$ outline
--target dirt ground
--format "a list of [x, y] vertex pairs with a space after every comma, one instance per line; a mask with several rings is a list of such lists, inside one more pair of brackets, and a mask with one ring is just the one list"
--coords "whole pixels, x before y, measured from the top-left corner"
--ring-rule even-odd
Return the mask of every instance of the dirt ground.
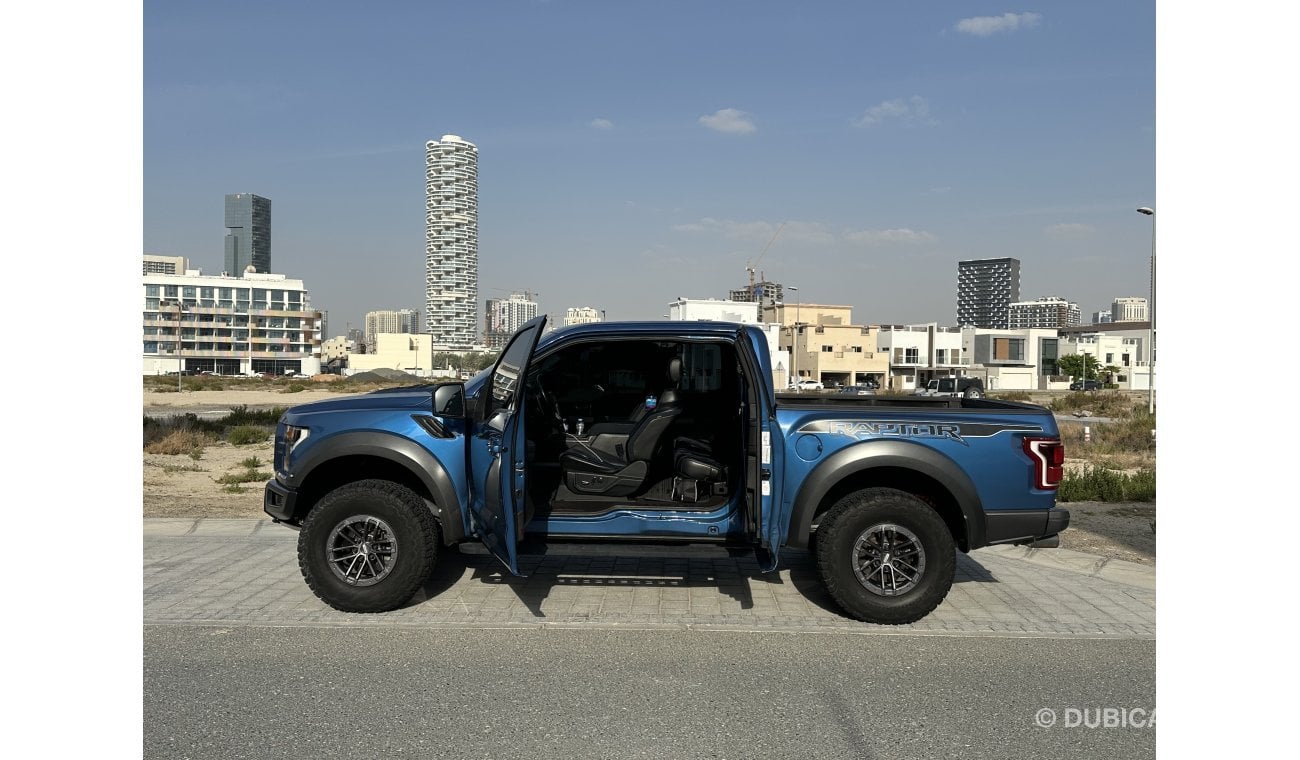
[[[243, 483], [242, 492], [233, 493], [216, 481], [225, 475], [244, 471], [241, 461], [255, 457], [262, 464], [257, 468], [270, 477], [273, 450], [271, 441], [237, 447], [224, 442], [205, 448], [197, 461], [186, 455], [143, 454], [143, 517], [232, 518], [262, 518], [262, 481]], [[1060, 504], [1071, 512], [1071, 527], [1061, 534], [1061, 548], [1155, 566], [1155, 503], [1069, 502]], [[145, 412], [150, 414], [185, 409], [219, 409], [246, 404], [250, 406], [288, 406], [338, 396], [334, 393], [314, 390], [291, 394], [262, 391], [198, 391], [178, 393], [144, 393]]]

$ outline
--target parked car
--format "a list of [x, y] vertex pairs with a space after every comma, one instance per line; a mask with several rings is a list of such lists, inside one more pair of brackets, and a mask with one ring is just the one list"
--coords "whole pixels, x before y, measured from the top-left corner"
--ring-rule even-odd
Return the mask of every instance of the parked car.
[[1103, 383], [1097, 380], [1088, 379], [1086, 380], [1077, 380], [1070, 384], [1070, 391], [1088, 391], [1101, 390], [1103, 387]]
[[795, 386], [797, 390], [824, 390], [824, 385], [819, 381], [808, 379], [810, 380], [799, 380]]
[[982, 398], [985, 392], [983, 382], [980, 378], [972, 377], [958, 377], [954, 385], [954, 378], [948, 377], [930, 380], [925, 387], [916, 389], [912, 395], [927, 396], [959, 396], [967, 398]]
[[875, 395], [875, 389], [867, 385], [851, 385], [847, 386], [843, 386], [839, 389], [839, 393], [849, 395]]
[[[520, 327], [491, 369], [468, 381], [373, 392], [293, 406], [277, 422], [272, 480], [264, 488], [264, 511], [277, 522], [298, 528], [298, 565], [309, 588], [328, 605], [350, 613], [397, 610], [426, 585], [437, 560], [463, 542], [478, 541], [514, 576], [525, 572], [518, 546], [530, 533], [553, 546], [565, 540], [683, 542], [722, 541], [754, 551], [756, 570], [773, 572], [788, 549], [806, 549], [816, 535], [817, 569], [830, 596], [851, 616], [880, 624], [904, 624], [920, 619], [939, 606], [953, 583], [958, 554], [996, 543], [1056, 547], [1070, 513], [1055, 506], [1065, 455], [1055, 418], [1043, 407], [1014, 402], [959, 399], [844, 398], [773, 393], [767, 338], [758, 327], [720, 322], [594, 323], [546, 333], [544, 316]], [[589, 423], [576, 435], [566, 421], [576, 418]]]

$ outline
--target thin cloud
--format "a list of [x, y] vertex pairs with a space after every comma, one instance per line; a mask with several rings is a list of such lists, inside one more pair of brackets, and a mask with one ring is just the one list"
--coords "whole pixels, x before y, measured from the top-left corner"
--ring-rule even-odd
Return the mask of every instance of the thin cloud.
[[1041, 19], [1041, 14], [1030, 12], [1020, 14], [1012, 13], [1006, 13], [1000, 16], [981, 16], [962, 19], [955, 25], [955, 29], [961, 33], [982, 37], [986, 37], [1003, 33], [1011, 33], [1021, 29], [1027, 29], [1036, 26]]
[[711, 115], [701, 116], [697, 121], [702, 125], [712, 130], [726, 134], [747, 134], [755, 132], [757, 128], [748, 114], [742, 111], [731, 108], [724, 108]]
[[900, 98], [882, 102], [867, 109], [863, 116], [853, 123], [859, 127], [870, 127], [879, 125], [887, 121], [895, 121], [906, 124], [914, 124], [933, 125], [939, 123], [930, 116], [929, 106], [924, 98], [916, 95], [907, 98]]
[[895, 229], [847, 231], [843, 236], [845, 242], [868, 246], [901, 245], [916, 245], [934, 242], [937, 238], [931, 233], [923, 230], [919, 231], [906, 228], [893, 228]]
[[604, 118], [595, 118], [588, 124], [592, 128], [600, 130], [610, 130], [614, 128], [613, 122]]
[[1090, 225], [1082, 223], [1061, 223], [1052, 225], [1046, 227], [1044, 231], [1047, 236], [1056, 239], [1078, 239], [1090, 236], [1094, 232], [1094, 228]]

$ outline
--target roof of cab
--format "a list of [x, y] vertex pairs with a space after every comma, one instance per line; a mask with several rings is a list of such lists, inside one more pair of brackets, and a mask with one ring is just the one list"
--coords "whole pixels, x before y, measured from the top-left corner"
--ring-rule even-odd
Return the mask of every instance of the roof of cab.
[[575, 325], [559, 328], [543, 336], [536, 349], [541, 350], [577, 337], [628, 336], [652, 335], [665, 338], [679, 337], [688, 338], [710, 337], [725, 338], [733, 337], [737, 331], [753, 326], [732, 322], [710, 321], [678, 321], [661, 320], [655, 321], [600, 322]]

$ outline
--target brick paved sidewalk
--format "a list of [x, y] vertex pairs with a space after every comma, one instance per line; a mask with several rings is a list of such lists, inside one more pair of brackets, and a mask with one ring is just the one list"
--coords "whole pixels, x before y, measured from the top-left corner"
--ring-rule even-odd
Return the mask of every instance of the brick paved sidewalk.
[[761, 574], [751, 553], [712, 545], [672, 546], [572, 544], [526, 547], [520, 562], [527, 578], [513, 578], [477, 544], [444, 551], [424, 592], [405, 608], [376, 616], [339, 613], [313, 597], [298, 571], [295, 544], [298, 533], [265, 520], [194, 520], [150, 519], [144, 521], [144, 622], [148, 624], [308, 625], [436, 627], [445, 626], [502, 627], [516, 626], [679, 627], [767, 630], [1073, 637], [1155, 637], [1154, 573], [1140, 568], [1118, 573], [1097, 573], [1100, 562], [1076, 560], [1083, 556], [1002, 548], [958, 556], [957, 579], [944, 603], [927, 618], [907, 626], [876, 626], [846, 618], [825, 592], [807, 551], [785, 550], [779, 573]]

